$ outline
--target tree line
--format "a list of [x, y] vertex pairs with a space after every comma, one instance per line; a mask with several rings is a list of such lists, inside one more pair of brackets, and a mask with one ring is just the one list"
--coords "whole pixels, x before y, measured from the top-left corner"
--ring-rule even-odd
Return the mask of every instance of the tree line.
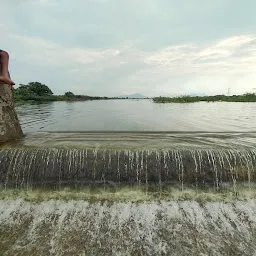
[[[31, 82], [27, 84], [22, 84], [17, 88], [13, 88], [15, 102], [19, 103], [32, 102], [58, 101], [81, 101], [90, 100], [113, 99], [121, 99], [118, 97], [105, 97], [82, 95], [76, 95], [70, 91], [64, 93], [64, 95], [54, 95], [51, 89], [46, 85], [39, 82]], [[236, 95], [228, 96], [224, 95], [206, 96], [192, 96], [168, 97], [154, 97], [152, 102], [159, 103], [190, 103], [203, 101], [206, 102], [222, 101], [229, 102], [256, 102], [256, 93], [247, 93], [242, 95]]]
[[48, 101], [77, 101], [92, 100], [107, 99], [111, 99], [107, 97], [92, 96], [82, 95], [76, 95], [72, 92], [68, 91], [63, 95], [54, 95], [51, 89], [46, 85], [39, 82], [31, 82], [27, 84], [22, 84], [17, 88], [13, 88], [15, 102], [21, 102], [19, 103], [31, 101], [32, 102], [37, 101], [41, 102]]
[[236, 95], [228, 96], [224, 95], [206, 96], [190, 96], [170, 97], [157, 97], [153, 98], [153, 101], [156, 103], [191, 103], [203, 101], [204, 102], [213, 102], [217, 101], [232, 102], [256, 102], [256, 94], [254, 93], [245, 93], [247, 94], [240, 95]]

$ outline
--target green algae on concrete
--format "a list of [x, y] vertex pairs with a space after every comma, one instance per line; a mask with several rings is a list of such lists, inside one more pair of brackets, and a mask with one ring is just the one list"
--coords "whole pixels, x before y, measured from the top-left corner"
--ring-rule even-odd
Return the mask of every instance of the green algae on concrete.
[[66, 201], [75, 200], [83, 200], [93, 202], [98, 202], [107, 201], [112, 202], [116, 201], [123, 202], [138, 202], [151, 201], [168, 200], [183, 201], [188, 200], [200, 202], [230, 202], [234, 200], [247, 200], [256, 199], [256, 187], [250, 188], [240, 185], [235, 188], [233, 187], [217, 191], [215, 188], [201, 189], [186, 188], [182, 190], [173, 187], [167, 188], [161, 191], [152, 189], [148, 189], [145, 187], [123, 187], [115, 189], [107, 187], [105, 188], [100, 187], [94, 188], [87, 187], [76, 189], [67, 187], [60, 189], [0, 189], [0, 200], [14, 200], [20, 198], [22, 198], [27, 201], [36, 202], [40, 202], [52, 200], [62, 200]]

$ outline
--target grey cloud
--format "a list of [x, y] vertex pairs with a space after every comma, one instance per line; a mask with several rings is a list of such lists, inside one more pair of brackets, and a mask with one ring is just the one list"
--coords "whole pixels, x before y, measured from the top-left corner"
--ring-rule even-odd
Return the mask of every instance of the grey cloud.
[[256, 7], [256, 2], [248, 0], [244, 2], [240, 1], [222, 0], [213, 1], [195, 0], [196, 1], [184, 0], [180, 1], [174, 0], [164, 0], [160, 1], [152, 0], [113, 0], [107, 1], [77, 0], [71, 4], [68, 0], [56, 1], [57, 6], [34, 4], [40, 0], [26, 1], [12, 8], [11, 12], [14, 12], [13, 21], [19, 30], [24, 34], [33, 33], [34, 36], [40, 36], [70, 46], [76, 45], [82, 47], [109, 47], [120, 44], [121, 41], [128, 40], [138, 40], [137, 46], [141, 49], [152, 50], [172, 44], [178, 44], [190, 41], [195, 42], [199, 40], [211, 40], [215, 38], [219, 38], [247, 32], [248, 28], [255, 29], [256, 19], [253, 11]]
[[[254, 13], [256, 2], [252, 0], [241, 1], [227, 0], [210, 1], [206, 0], [107, 0], [77, 0], [72, 2], [68, 0], [53, 0], [49, 1], [31, 0], [11, 0], [2, 7], [2, 16], [4, 28], [2, 32], [1, 47], [9, 50], [11, 54], [11, 70], [16, 79], [23, 83], [33, 80], [39, 80], [50, 85], [55, 93], [62, 93], [68, 90], [73, 90], [77, 93], [100, 95], [118, 95], [123, 91], [140, 92], [150, 96], [157, 94], [175, 94], [202, 91], [214, 93], [221, 91], [231, 80], [239, 92], [238, 82], [234, 77], [241, 73], [247, 74], [239, 82], [244, 82], [250, 87], [256, 81], [252, 71], [256, 69], [255, 58], [255, 45], [256, 17]], [[231, 45], [234, 40], [243, 40], [248, 37], [252, 40], [235, 47]], [[222, 42], [225, 46], [219, 46], [217, 42]], [[227, 44], [225, 37], [232, 42]]]

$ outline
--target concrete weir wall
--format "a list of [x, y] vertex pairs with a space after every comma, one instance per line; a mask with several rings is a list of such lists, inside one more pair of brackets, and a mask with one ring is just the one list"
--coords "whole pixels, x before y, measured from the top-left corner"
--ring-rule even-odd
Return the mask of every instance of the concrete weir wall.
[[249, 185], [256, 182], [256, 151], [230, 150], [167, 150], [163, 151], [159, 150], [154, 151], [142, 150], [107, 150], [40, 148], [4, 148], [0, 150], [0, 187], [10, 188], [45, 187], [50, 188], [70, 186], [75, 187], [87, 185], [97, 186], [108, 185], [116, 187], [119, 185], [129, 185], [133, 186], [148, 185], [162, 189], [171, 185], [176, 185], [181, 189], [186, 185], [197, 187], [214, 187], [219, 188], [226, 187], [227, 184], [246, 183]]
[[13, 100], [13, 95], [11, 86], [10, 86], [6, 84], [0, 84], [0, 145], [3, 143], [20, 138], [23, 134], [20, 125], [17, 115], [15, 111]]

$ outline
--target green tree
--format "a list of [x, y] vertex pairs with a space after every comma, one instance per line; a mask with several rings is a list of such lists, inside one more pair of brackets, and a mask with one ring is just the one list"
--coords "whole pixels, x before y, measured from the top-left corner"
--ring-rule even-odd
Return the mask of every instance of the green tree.
[[70, 92], [66, 92], [64, 95], [65, 97], [70, 98], [74, 98], [75, 96], [75, 94], [69, 91]]
[[49, 87], [44, 84], [42, 84], [39, 82], [31, 82], [27, 85], [29, 86], [29, 90], [35, 94], [35, 95], [40, 96], [46, 96], [53, 95], [53, 93]]
[[15, 93], [15, 95], [20, 95], [18, 96], [25, 97], [36, 96], [36, 94], [32, 91], [31, 90], [29, 85], [20, 84], [20, 86], [19, 87], [14, 89]]

